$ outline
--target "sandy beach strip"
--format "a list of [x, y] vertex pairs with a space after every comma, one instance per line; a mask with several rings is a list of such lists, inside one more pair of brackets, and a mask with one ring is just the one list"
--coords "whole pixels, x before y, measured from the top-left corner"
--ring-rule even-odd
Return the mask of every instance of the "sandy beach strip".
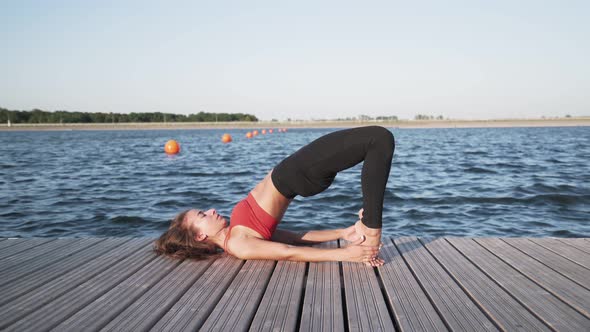
[[556, 127], [565, 126], [569, 127], [580, 126], [590, 126], [590, 117], [578, 117], [574, 118], [544, 119], [508, 119], [486, 120], [410, 120], [388, 121], [320, 121], [322, 120], [281, 122], [271, 121], [247, 122], [178, 122], [156, 123], [111, 123], [49, 124], [13, 124], [9, 126], [5, 124], [0, 125], [0, 131], [48, 131], [93, 130], [160, 130], [191, 129], [252, 129], [275, 128], [344, 128], [373, 125], [378, 125], [390, 128], [490, 128], [513, 127]]

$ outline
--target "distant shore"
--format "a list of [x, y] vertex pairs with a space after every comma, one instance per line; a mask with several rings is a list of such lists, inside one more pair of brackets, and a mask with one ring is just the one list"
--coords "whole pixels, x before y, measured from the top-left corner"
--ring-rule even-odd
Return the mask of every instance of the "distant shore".
[[39, 131], [98, 130], [163, 130], [186, 129], [249, 129], [278, 128], [340, 128], [376, 125], [393, 128], [482, 128], [505, 127], [546, 127], [569, 126], [590, 126], [590, 117], [576, 117], [574, 118], [542, 119], [506, 119], [484, 120], [410, 120], [388, 121], [323, 121], [319, 120], [311, 121], [286, 121], [282, 122], [270, 121], [246, 122], [179, 122], [157, 123], [102, 123], [58, 124], [13, 124], [9, 126], [5, 124], [0, 125], [0, 131]]

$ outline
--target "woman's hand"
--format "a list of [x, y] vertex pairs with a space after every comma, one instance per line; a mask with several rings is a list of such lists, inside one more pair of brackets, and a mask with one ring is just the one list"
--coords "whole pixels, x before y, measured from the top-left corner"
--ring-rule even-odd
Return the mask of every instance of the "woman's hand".
[[362, 262], [367, 265], [374, 266], [379, 266], [383, 265], [383, 259], [375, 258], [379, 251], [379, 247], [360, 245], [365, 241], [365, 237], [363, 236], [341, 249], [345, 250], [345, 256], [343, 260], [353, 262]]

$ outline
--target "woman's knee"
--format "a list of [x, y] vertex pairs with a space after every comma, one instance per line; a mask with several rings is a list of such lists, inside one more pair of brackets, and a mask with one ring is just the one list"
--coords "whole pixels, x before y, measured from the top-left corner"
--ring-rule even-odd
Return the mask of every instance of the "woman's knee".
[[372, 135], [374, 139], [374, 141], [381, 149], [385, 149], [387, 151], [393, 152], [395, 148], [395, 139], [393, 133], [387, 129], [383, 127], [379, 126], [371, 126]]

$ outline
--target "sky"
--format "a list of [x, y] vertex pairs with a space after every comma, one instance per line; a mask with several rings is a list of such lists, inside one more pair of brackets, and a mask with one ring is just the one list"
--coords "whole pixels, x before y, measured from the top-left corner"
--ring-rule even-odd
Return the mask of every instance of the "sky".
[[590, 115], [590, 1], [502, 1], [392, 1], [39, 1], [0, 1], [0, 107], [24, 110], [34, 109], [94, 112], [161, 112], [185, 114], [201, 112], [253, 113], [260, 119], [333, 119], [359, 116], [397, 116], [401, 119], [413, 119], [418, 113], [455, 119], [533, 118]]

